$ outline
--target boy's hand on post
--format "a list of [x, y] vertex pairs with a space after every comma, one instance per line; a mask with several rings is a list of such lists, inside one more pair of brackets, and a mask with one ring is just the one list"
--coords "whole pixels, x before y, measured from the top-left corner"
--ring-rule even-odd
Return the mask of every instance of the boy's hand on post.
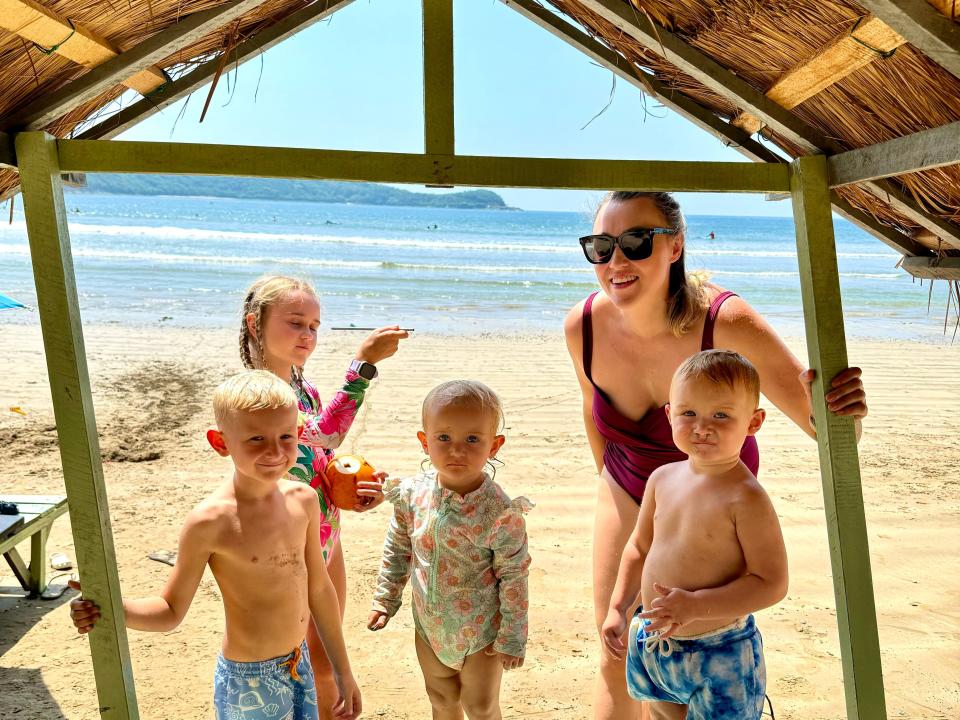
[[360, 692], [356, 682], [350, 672], [343, 676], [334, 675], [334, 679], [340, 694], [337, 701], [332, 708], [334, 717], [344, 720], [353, 720], [359, 716], [362, 710], [362, 702]]
[[[92, 630], [96, 622], [100, 617], [99, 607], [93, 602], [80, 597], [75, 599], [70, 602], [70, 616], [73, 623], [79, 634], [86, 634]], [[74, 590], [81, 591], [81, 585], [79, 581], [70, 579], [67, 585]]]
[[374, 481], [360, 481], [356, 483], [357, 494], [359, 499], [353, 510], [357, 512], [362, 512], [373, 509], [379, 505], [384, 501], [385, 497], [382, 491], [383, 483], [388, 476], [387, 472], [378, 471], [373, 474]]
[[409, 337], [409, 331], [399, 329], [399, 325], [380, 327], [369, 334], [357, 351], [356, 358], [375, 365], [382, 360], [390, 357], [397, 352], [400, 340]]
[[382, 611], [373, 610], [368, 619], [367, 627], [369, 630], [376, 631], [385, 627], [388, 623], [391, 617]]
[[665, 639], [671, 636], [679, 629], [697, 619], [701, 616], [695, 594], [681, 588], [672, 588], [664, 586], [658, 583], [654, 583], [654, 590], [660, 595], [652, 601], [650, 608], [639, 614], [641, 618], [651, 621], [646, 627], [647, 632], [658, 632], [660, 637]]
[[624, 613], [620, 612], [613, 608], [611, 608], [601, 628], [601, 637], [605, 651], [613, 658], [619, 661], [623, 659], [626, 649], [622, 640], [623, 635], [627, 628], [626, 617]]

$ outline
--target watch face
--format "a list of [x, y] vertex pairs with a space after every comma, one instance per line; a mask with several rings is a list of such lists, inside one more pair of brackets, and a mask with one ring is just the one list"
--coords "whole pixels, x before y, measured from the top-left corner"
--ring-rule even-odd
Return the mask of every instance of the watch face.
[[365, 362], [360, 362], [357, 370], [358, 374], [364, 379], [371, 380], [377, 376], [377, 368], [372, 364]]

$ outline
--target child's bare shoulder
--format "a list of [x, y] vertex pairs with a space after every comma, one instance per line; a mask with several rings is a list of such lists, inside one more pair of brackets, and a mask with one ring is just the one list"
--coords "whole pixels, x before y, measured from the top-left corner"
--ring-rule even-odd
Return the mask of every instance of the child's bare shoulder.
[[300, 504], [305, 508], [315, 507], [319, 507], [319, 501], [316, 490], [301, 482], [288, 480], [278, 480], [278, 489], [285, 498], [292, 500]]
[[742, 476], [732, 485], [731, 499], [735, 506], [745, 509], [755, 508], [759, 506], [767, 506], [771, 504], [769, 495], [753, 474], [744, 468]]
[[219, 535], [221, 531], [229, 528], [232, 524], [237, 515], [236, 501], [215, 493], [198, 503], [187, 515], [184, 521], [181, 532], [182, 536], [199, 541], [206, 539], [212, 540]]
[[647, 480], [647, 488], [660, 484], [669, 483], [673, 478], [682, 477], [690, 473], [688, 461], [682, 461], [664, 464], [658, 467], [651, 472]]

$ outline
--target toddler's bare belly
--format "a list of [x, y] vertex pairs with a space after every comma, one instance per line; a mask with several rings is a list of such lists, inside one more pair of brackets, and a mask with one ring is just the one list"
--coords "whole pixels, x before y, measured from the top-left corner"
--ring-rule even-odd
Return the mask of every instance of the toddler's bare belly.
[[[740, 576], [743, 572], [743, 561], [738, 545], [735, 552], [725, 551], [724, 542], [713, 548], [695, 548], [688, 542], [680, 539], [673, 542], [654, 542], [645, 560], [641, 590], [642, 603], [644, 610], [652, 609], [654, 600], [662, 595], [654, 589], [654, 583], [670, 588], [674, 587], [692, 591], [721, 586]], [[708, 619], [698, 619], [683, 627], [679, 634], [685, 636], [696, 635], [721, 628], [736, 620], [739, 616], [713, 616]]]

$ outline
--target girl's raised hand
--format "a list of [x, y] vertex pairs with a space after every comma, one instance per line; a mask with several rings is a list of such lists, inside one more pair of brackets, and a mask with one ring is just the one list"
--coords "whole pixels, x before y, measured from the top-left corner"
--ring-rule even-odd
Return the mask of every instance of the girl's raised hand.
[[352, 510], [358, 512], [363, 512], [375, 508], [384, 501], [385, 497], [382, 491], [382, 487], [383, 483], [388, 476], [387, 472], [377, 471], [373, 476], [374, 480], [368, 481], [358, 481], [356, 484], [357, 493], [359, 500]]
[[409, 337], [409, 332], [395, 325], [378, 328], [369, 334], [357, 351], [356, 358], [375, 365], [382, 360], [390, 357], [397, 352], [400, 340]]
[[373, 610], [369, 616], [367, 626], [369, 630], [376, 631], [382, 629], [388, 624], [390, 617], [385, 613], [381, 611]]

